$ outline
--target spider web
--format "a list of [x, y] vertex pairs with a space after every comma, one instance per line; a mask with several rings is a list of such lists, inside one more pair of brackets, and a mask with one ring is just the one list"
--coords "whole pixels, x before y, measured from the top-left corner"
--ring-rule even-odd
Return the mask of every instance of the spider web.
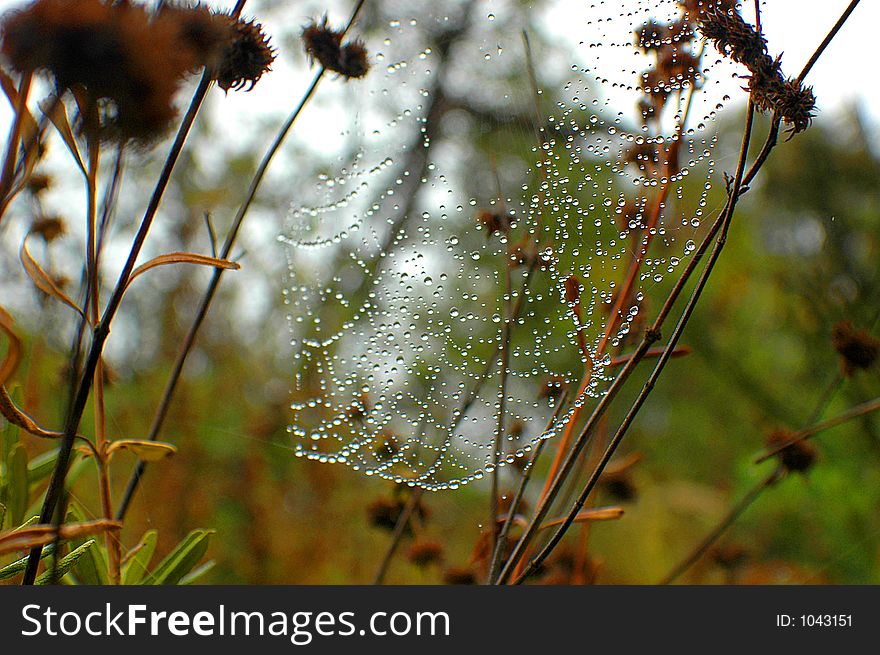
[[[634, 46], [633, 32], [648, 21], [671, 22], [683, 11], [676, 2], [555, 2], [525, 10], [514, 2], [407, 3], [412, 18], [379, 13], [366, 40], [374, 70], [362, 81], [340, 86], [345, 114], [334, 151], [316, 154], [323, 172], [298, 186], [280, 239], [289, 264], [284, 294], [291, 331], [295, 384], [290, 431], [297, 455], [321, 462], [345, 464], [364, 473], [431, 490], [455, 488], [483, 477], [496, 466], [520, 465], [536, 444], [557, 434], [575, 407], [603, 394], [613, 374], [609, 353], [624, 347], [654, 289], [669, 275], [674, 276], [693, 249], [711, 187], [715, 138], [710, 126], [725, 102], [732, 71], [710, 54], [702, 57], [696, 84], [675, 81], [660, 121], [644, 128], [637, 107], [645, 86], [640, 75], [653, 60]], [[602, 341], [627, 267], [647, 237], [651, 242], [632, 292], [633, 306], [622, 308], [604, 349]], [[641, 146], [667, 147], [679, 140], [681, 169], [668, 180], [630, 155]], [[535, 136], [535, 94], [530, 84], [522, 29], [536, 46], [532, 58], [540, 78], [541, 135]], [[551, 421], [558, 387], [575, 388], [589, 370], [589, 383], [567, 410]], [[665, 184], [670, 190], [656, 226], [646, 226], [650, 196]], [[480, 215], [510, 217], [511, 230], [494, 232], [475, 218]], [[515, 307], [506, 366], [501, 363], [508, 307]], [[579, 308], [566, 297], [566, 279], [575, 275], [581, 289]], [[503, 399], [503, 451], [496, 456], [494, 442]], [[504, 397], [500, 395], [502, 369], [507, 382]]]

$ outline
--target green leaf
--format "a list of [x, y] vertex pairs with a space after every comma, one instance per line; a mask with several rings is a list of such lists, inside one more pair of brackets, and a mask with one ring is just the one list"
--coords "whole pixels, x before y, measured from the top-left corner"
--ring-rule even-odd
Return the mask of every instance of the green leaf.
[[206, 553], [210, 536], [215, 531], [211, 530], [192, 530], [156, 568], [143, 583], [153, 585], [176, 585], [196, 566]]
[[[73, 572], [81, 583], [91, 585], [109, 585], [107, 560], [101, 545], [97, 543], [92, 547], [86, 550], [85, 556], [79, 558], [75, 565]], [[68, 517], [68, 522], [82, 522], [86, 520], [85, 516], [77, 505], [72, 503], [69, 508]], [[84, 538], [73, 542], [78, 547], [84, 544], [88, 539]]]
[[2, 528], [7, 511], [6, 505], [2, 503], [0, 503], [0, 530], [2, 530]]
[[123, 569], [122, 576], [122, 585], [139, 585], [147, 573], [149, 564], [153, 556], [156, 546], [158, 535], [157, 530], [151, 530], [146, 532], [137, 546], [132, 550], [133, 554], [129, 558]]
[[32, 486], [41, 482], [48, 477], [54, 469], [58, 453], [58, 449], [54, 449], [34, 457], [28, 464], [28, 483]]
[[[18, 574], [23, 572], [26, 568], [28, 557], [27, 556], [15, 561], [10, 564], [0, 568], [0, 580], [5, 580], [13, 577]], [[50, 555], [54, 550], [54, 544], [51, 544], [43, 548], [41, 555], [41, 559], [43, 559]]]
[[188, 585], [196, 583], [200, 579], [211, 570], [213, 569], [216, 564], [216, 560], [209, 560], [209, 561], [198, 567], [188, 574], [183, 577], [178, 583], [178, 585]]
[[17, 445], [10, 454], [7, 467], [9, 473], [7, 485], [7, 505], [11, 523], [17, 525], [23, 521], [29, 504], [29, 489], [27, 472], [28, 466], [28, 460], [26, 451], [21, 445]]
[[54, 580], [59, 580], [70, 571], [87, 552], [96, 548], [96, 542], [94, 539], [90, 539], [72, 551], [58, 562], [57, 567], [54, 571], [48, 570], [38, 577], [35, 582], [36, 585], [43, 585], [48, 584]]

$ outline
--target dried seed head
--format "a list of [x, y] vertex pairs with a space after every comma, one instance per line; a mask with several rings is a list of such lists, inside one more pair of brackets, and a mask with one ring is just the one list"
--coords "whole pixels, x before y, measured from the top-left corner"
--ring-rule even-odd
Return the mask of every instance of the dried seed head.
[[832, 345], [841, 357], [841, 366], [843, 373], [847, 376], [851, 376], [855, 370], [863, 370], [872, 367], [877, 361], [880, 354], [880, 341], [863, 330], [858, 330], [848, 321], [843, 321], [834, 325], [832, 332]]
[[432, 541], [417, 541], [408, 549], [407, 556], [408, 561], [420, 568], [424, 568], [442, 562], [444, 551], [443, 545], [438, 542]]
[[[812, 443], [806, 440], [800, 440], [792, 443], [779, 452], [777, 456], [785, 471], [804, 473], [810, 469], [816, 462], [818, 458], [818, 451]], [[769, 435], [767, 442], [768, 448], [776, 448], [792, 440], [793, 433], [786, 430], [777, 430]]]
[[49, 243], [66, 234], [66, 226], [64, 220], [58, 216], [42, 216], [34, 220], [29, 233], [39, 236], [44, 242]]
[[223, 16], [233, 34], [220, 56], [215, 71], [217, 85], [225, 91], [242, 89], [248, 84], [246, 91], [250, 91], [263, 75], [268, 72], [275, 58], [275, 51], [269, 44], [269, 37], [265, 35], [260, 24], [255, 22]]
[[366, 75], [369, 69], [368, 54], [364, 44], [358, 40], [343, 43], [344, 32], [340, 30], [334, 30], [329, 26], [326, 14], [320, 22], [312, 21], [303, 29], [302, 38], [305, 50], [311, 63], [317, 63], [327, 70], [337, 73], [347, 79], [361, 78]]
[[759, 65], [762, 58], [768, 56], [766, 41], [760, 32], [746, 22], [737, 11], [724, 11], [714, 8], [702, 14], [699, 29], [705, 38], [713, 42], [719, 52], [737, 62], [745, 65], [751, 70]]
[[193, 65], [189, 49], [181, 47], [177, 28], [167, 20], [154, 20], [143, 7], [129, 3], [106, 3], [99, 0], [38, 0], [26, 8], [9, 14], [3, 21], [2, 51], [14, 69], [20, 72], [44, 71], [51, 74], [59, 90], [74, 92], [81, 109], [80, 129], [94, 137], [147, 142], [164, 133], [171, 125], [176, 115], [173, 98], [184, 75]]
[[448, 569], [444, 572], [443, 579], [444, 584], [451, 585], [477, 585], [477, 576], [472, 570], [465, 568], [457, 567]]
[[191, 5], [164, 3], [158, 10], [156, 20], [166, 20], [178, 30], [180, 45], [190, 50], [193, 66], [192, 73], [203, 67], [217, 65], [226, 48], [232, 44], [235, 34], [229, 16], [212, 12], [207, 6], [200, 4]]
[[600, 479], [600, 483], [603, 489], [615, 500], [621, 502], [632, 502], [637, 498], [638, 494], [637, 488], [630, 475], [626, 472], [603, 474]]
[[31, 175], [27, 182], [26, 189], [29, 194], [35, 197], [38, 196], [51, 187], [51, 177], [45, 174], [38, 173]]
[[795, 80], [788, 79], [781, 86], [775, 98], [774, 107], [779, 113], [785, 123], [791, 126], [791, 132], [795, 134], [806, 130], [811, 124], [815, 113], [816, 99], [811, 87], [805, 87]]

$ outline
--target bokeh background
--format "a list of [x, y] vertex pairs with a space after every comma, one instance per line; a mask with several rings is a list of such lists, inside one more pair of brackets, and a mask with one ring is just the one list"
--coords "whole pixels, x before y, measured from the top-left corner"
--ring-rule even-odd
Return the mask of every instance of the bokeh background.
[[[621, 453], [638, 460], [617, 485], [603, 485], [598, 504], [619, 504], [627, 510], [623, 520], [596, 525], [590, 532], [589, 557], [598, 583], [651, 583], [660, 580], [773, 466], [753, 463], [771, 432], [810, 425], [816, 406], [834, 389], [823, 416], [831, 417], [880, 393], [876, 368], [839, 381], [841, 364], [831, 342], [832, 327], [843, 320], [873, 332], [880, 317], [880, 151], [878, 91], [865, 74], [878, 9], [865, 2], [810, 76], [821, 109], [811, 129], [781, 145], [740, 205], [723, 258], [682, 340], [693, 352], [671, 363]], [[195, 526], [216, 529], [208, 556], [217, 563], [204, 581], [215, 583], [369, 583], [391, 538], [380, 508], [400, 498], [396, 486], [349, 469], [297, 459], [289, 430], [295, 370], [283, 290], [289, 282], [282, 234], [299, 190], [313, 185], [328, 168], [326, 154], [346, 151], [346, 105], [358, 91], [352, 85], [328, 78], [296, 127], [247, 221], [239, 251], [243, 270], [227, 277], [184, 375], [163, 436], [180, 448], [176, 457], [150, 468], [122, 535], [132, 545], [146, 529], [159, 529], [159, 553], [167, 551]], [[819, 462], [803, 475], [792, 475], [765, 493], [683, 579], [698, 583], [878, 583], [880, 576], [880, 423], [871, 414], [818, 436]], [[209, 211], [220, 233], [231, 218], [270, 136], [301, 95], [312, 75], [298, 39], [303, 23], [326, 12], [339, 25], [351, 9], [341, 3], [249, 2], [246, 14], [259, 18], [279, 51], [274, 71], [248, 94], [214, 92], [181, 163], [149, 249], [153, 252], [208, 248], [203, 216]], [[163, 271], [131, 298], [110, 342], [109, 428], [129, 436], [146, 433], [175, 352], [206, 282], [205, 271]], [[67, 215], [79, 192], [59, 152], [47, 164], [56, 183], [39, 208], [22, 200], [3, 229], [3, 301], [27, 336], [28, 361], [19, 378], [29, 412], [58, 421], [70, 318], [29, 289], [16, 257], [28, 217], [40, 212]], [[455, 53], [485, 49], [479, 30], [457, 34], [451, 43], [426, 27], [420, 45], [449, 51], [449, 92], [458, 104], [438, 121], [432, 147], [454, 161], [455, 178], [479, 186], [489, 152], [525, 159], [530, 135], [527, 103], [460, 92], [468, 86], [456, 78]], [[486, 516], [486, 483], [424, 495], [425, 514], [416, 534], [406, 538], [386, 578], [391, 583], [440, 583], [451, 570], [470, 567]], [[522, 3], [477, 2], [476, 17], [512, 16], [530, 31], [547, 106], [566, 94], [562, 82], [591, 26], [567, 20], [566, 2]], [[795, 74], [846, 4], [768, 0], [761, 11], [771, 53], [784, 52], [784, 69]], [[722, 172], [733, 168], [739, 145], [745, 95], [728, 73], [716, 94], [731, 96], [707, 130], [718, 136], [708, 210], [723, 204]], [[391, 23], [438, 12], [455, 16], [462, 3], [408, 3], [368, 0], [358, 31], [371, 47], [381, 48]], [[119, 214], [137, 216], [164, 152], [162, 147], [132, 156]], [[508, 51], [491, 70], [528, 96], [524, 65]], [[66, 243], [39, 253], [63, 272], [79, 251], [75, 225]], [[72, 494], [87, 507], [98, 508], [92, 471], [85, 467]], [[412, 545], [437, 543], [441, 561], [419, 565]], [[131, 226], [123, 218], [106, 258], [123, 253]], [[674, 275], [648, 288], [647, 315], [670, 287]], [[632, 112], [631, 98], [610, 88], [603, 96], [622, 112]], [[700, 194], [708, 174], [691, 176], [682, 193]], [[631, 384], [611, 418], [613, 424], [639, 386]], [[116, 490], [126, 483], [127, 466], [116, 466]], [[564, 547], [553, 566], [567, 567]], [[478, 196], [480, 190], [462, 189], [463, 197]], [[28, 442], [33, 455], [46, 446]]]

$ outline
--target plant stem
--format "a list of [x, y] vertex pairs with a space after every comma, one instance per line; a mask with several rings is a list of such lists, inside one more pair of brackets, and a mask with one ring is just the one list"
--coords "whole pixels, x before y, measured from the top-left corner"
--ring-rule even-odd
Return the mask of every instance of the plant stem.
[[[119, 307], [130, 277], [170, 180], [171, 175], [202, 102], [211, 84], [212, 78], [210, 71], [206, 71], [202, 78], [175, 137], [134, 240], [127, 259], [100, 322], [94, 326], [91, 346], [64, 426], [64, 437], [60, 446], [56, 465], [49, 483], [40, 516], [40, 523], [47, 523], [52, 520], [54, 510], [62, 493], [76, 434], [89, 396], [105, 342], [109, 335], [110, 325]], [[39, 567], [41, 548], [34, 548], [30, 552], [23, 581], [25, 585], [33, 584]]]
[[[219, 257], [228, 260], [245, 217], [252, 204], [272, 160], [280, 148], [291, 128], [315, 92], [326, 71], [322, 68], [315, 76], [312, 82], [296, 107], [283, 124], [269, 148], [264, 155], [251, 181], [244, 200], [236, 213]], [[152, 423], [148, 438], [153, 441], [157, 439], [166, 418], [184, 366], [215, 296], [223, 275], [223, 269], [215, 268], [210, 282], [188, 332], [182, 343]], [[130, 478], [125, 492], [117, 512], [117, 519], [122, 520], [126, 514], [146, 468], [146, 462], [140, 460]], [[351, 28], [366, 0], [359, 0], [353, 11], [345, 31]]]
[[[584, 489], [570, 511], [567, 518], [536, 557], [531, 562], [515, 583], [521, 583], [541, 564], [560, 541], [585, 503], [607, 465], [641, 408], [653, 389], [656, 382], [669, 360], [723, 249], [730, 224], [741, 192], [754, 118], [754, 106], [750, 101], [737, 169], [727, 202], [719, 218], [722, 219], [719, 233], [712, 251], [700, 277], [664, 351], [655, 367], [605, 451], [590, 477]], [[648, 330], [648, 334], [658, 335], [666, 315], [662, 313]]]
[[760, 497], [762, 493], [774, 485], [784, 477], [784, 471], [780, 468], [776, 468], [769, 476], [750, 489], [740, 501], [728, 513], [706, 537], [694, 548], [692, 552], [668, 573], [658, 584], [663, 585], [670, 584], [682, 575], [704, 556], [704, 555], [733, 523]]

